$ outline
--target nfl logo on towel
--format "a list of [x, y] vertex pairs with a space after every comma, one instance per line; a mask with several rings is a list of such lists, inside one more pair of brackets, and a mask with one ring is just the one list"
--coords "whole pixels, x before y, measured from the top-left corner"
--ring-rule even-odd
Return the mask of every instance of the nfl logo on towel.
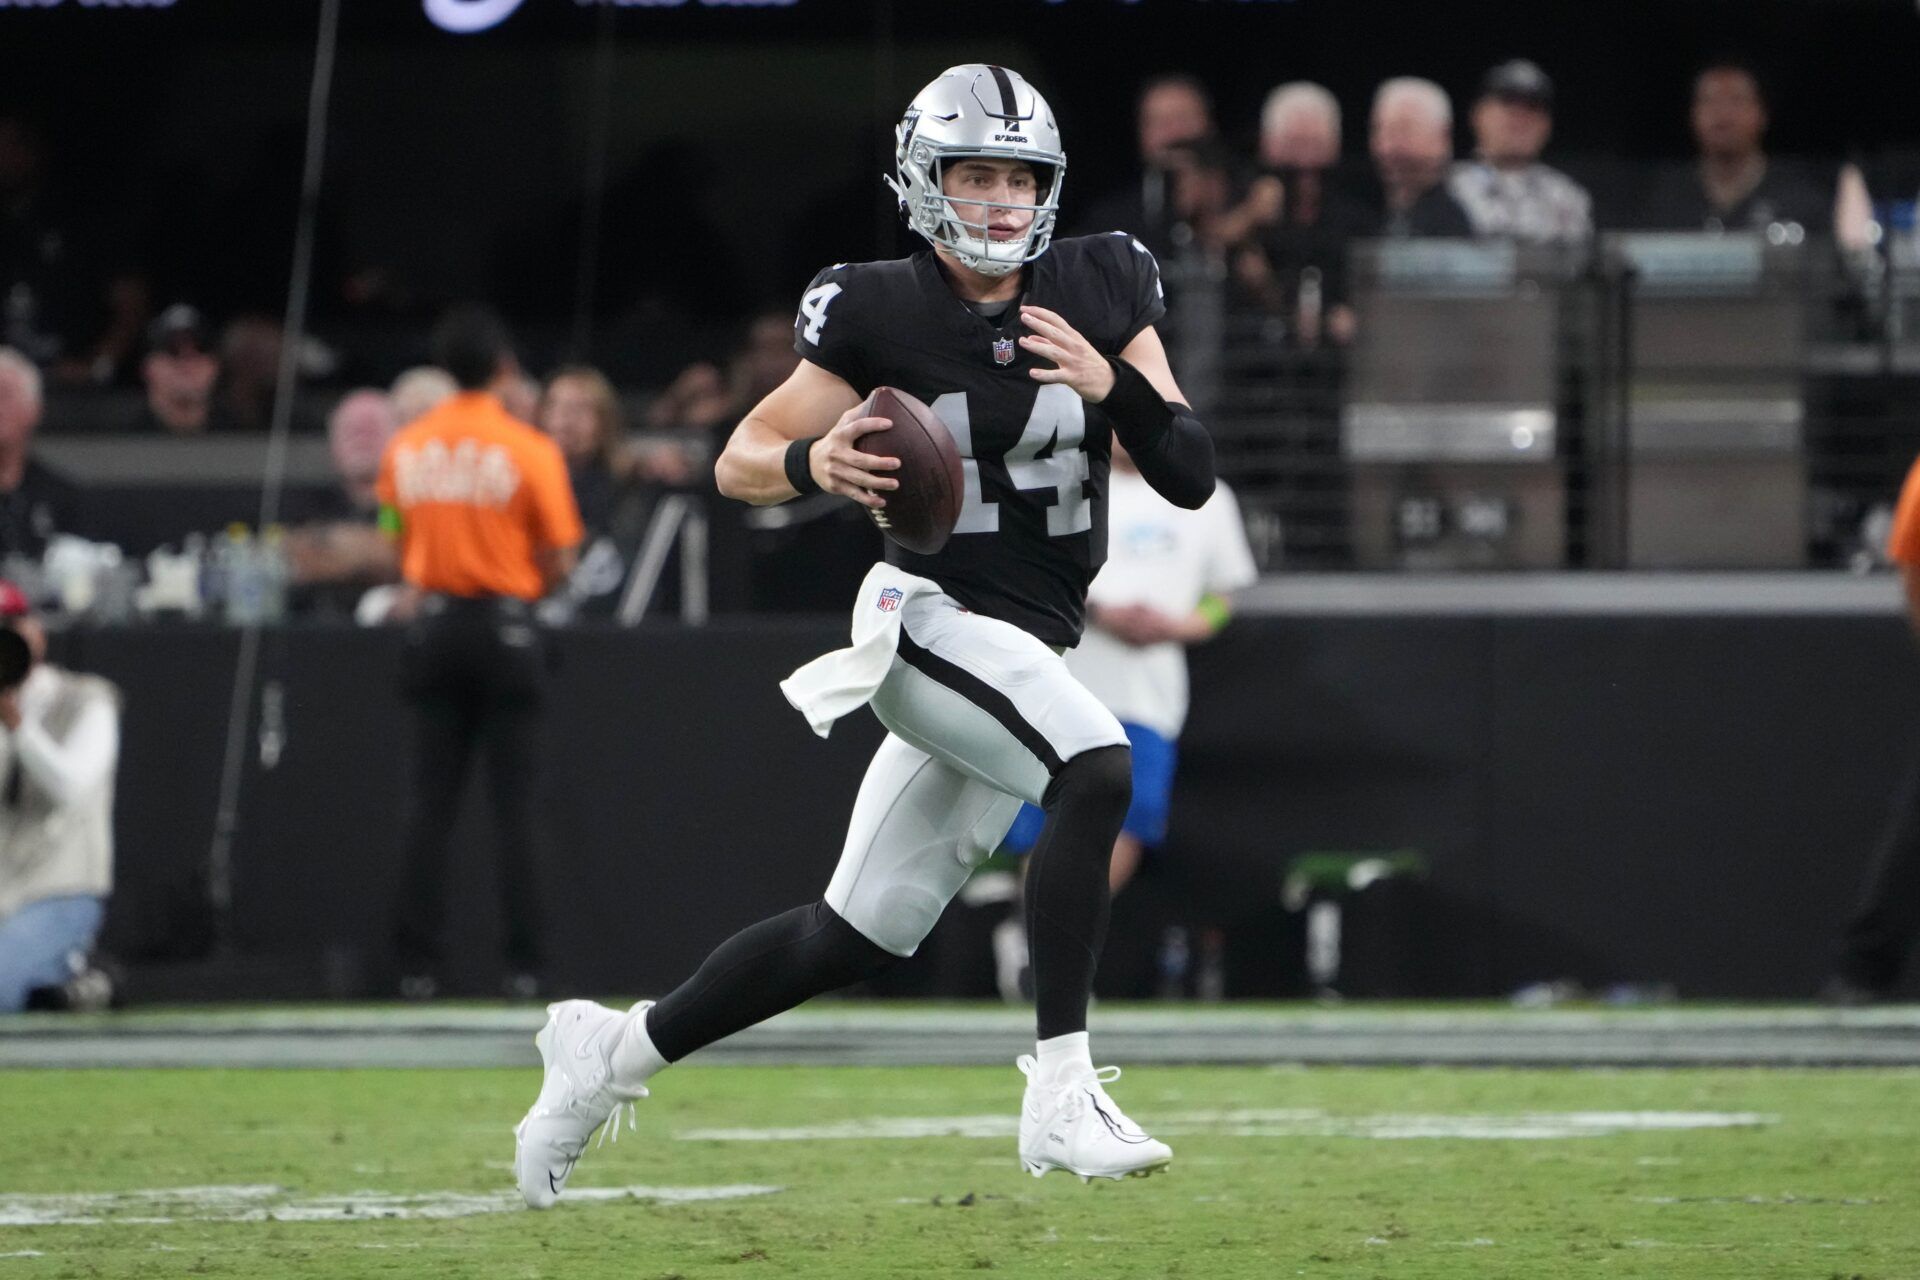
[[883, 612], [891, 612], [897, 610], [903, 598], [903, 594], [900, 589], [893, 587], [887, 587], [881, 591], [878, 601], [878, 608]]
[[1013, 362], [1015, 355], [1015, 341], [1010, 338], [1003, 338], [992, 341], [992, 350], [996, 364], [1004, 366]]

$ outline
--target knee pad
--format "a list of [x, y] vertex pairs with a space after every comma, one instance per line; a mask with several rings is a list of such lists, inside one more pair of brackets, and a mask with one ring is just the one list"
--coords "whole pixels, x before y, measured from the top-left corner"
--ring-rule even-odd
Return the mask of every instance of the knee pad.
[[897, 959], [913, 956], [972, 872], [997, 849], [1020, 806], [1018, 798], [995, 795], [977, 820], [957, 837], [932, 842], [893, 868], [890, 874], [863, 877], [854, 891], [841, 895], [831, 884], [823, 906], [834, 912], [862, 936]]
[[1044, 795], [1043, 808], [1050, 813], [1062, 805], [1111, 817], [1117, 822], [1123, 820], [1132, 796], [1131, 750], [1128, 746], [1114, 745], [1085, 751], [1069, 760], [1053, 778]]
[[873, 977], [898, 963], [903, 958], [876, 943], [835, 911], [824, 901], [816, 901], [809, 908], [818, 931], [815, 935], [822, 951], [830, 957], [838, 974], [844, 977], [843, 985]]

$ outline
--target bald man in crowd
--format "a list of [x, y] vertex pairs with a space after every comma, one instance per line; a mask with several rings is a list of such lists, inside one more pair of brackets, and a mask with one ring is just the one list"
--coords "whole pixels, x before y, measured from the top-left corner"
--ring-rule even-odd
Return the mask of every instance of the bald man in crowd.
[[363, 388], [345, 394], [327, 417], [328, 445], [339, 483], [337, 488], [312, 497], [294, 514], [299, 522], [289, 533], [286, 543], [291, 583], [296, 587], [295, 604], [302, 612], [349, 614], [359, 594], [369, 587], [398, 580], [398, 560], [391, 540], [378, 527], [379, 503], [375, 488], [384, 449], [400, 426], [392, 397], [379, 389]]
[[1332, 93], [1317, 83], [1298, 81], [1279, 85], [1267, 96], [1260, 119], [1259, 151], [1262, 173], [1249, 193], [1248, 206], [1271, 206], [1271, 216], [1263, 217], [1258, 236], [1265, 278], [1242, 277], [1263, 299], [1266, 307], [1291, 319], [1286, 335], [1291, 346], [1315, 346], [1326, 340], [1340, 345], [1352, 339], [1355, 325], [1347, 288], [1348, 243], [1372, 234], [1379, 218], [1344, 187], [1338, 176], [1342, 138], [1341, 107]]
[[0, 559], [17, 554], [38, 561], [55, 532], [75, 532], [78, 492], [73, 483], [32, 457], [32, 442], [44, 409], [42, 376], [38, 368], [21, 353], [10, 347], [0, 347]]
[[1453, 115], [1450, 97], [1436, 82], [1414, 77], [1399, 77], [1385, 81], [1376, 92], [1372, 112], [1369, 146], [1382, 189], [1382, 218], [1376, 233], [1386, 237], [1470, 237], [1474, 229], [1466, 212], [1446, 190], [1445, 181], [1453, 156]]
[[395, 378], [388, 392], [399, 426], [406, 426], [454, 395], [458, 388], [452, 376], [444, 370], [431, 365], [421, 365], [407, 369]]

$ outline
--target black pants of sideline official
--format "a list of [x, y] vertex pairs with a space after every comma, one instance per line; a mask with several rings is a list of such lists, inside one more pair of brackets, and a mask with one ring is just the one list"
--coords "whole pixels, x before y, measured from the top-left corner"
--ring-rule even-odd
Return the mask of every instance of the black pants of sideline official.
[[1871, 992], [1884, 993], [1893, 989], [1920, 933], [1920, 749], [1915, 754], [1876, 847], [1856, 910], [1843, 930], [1839, 971], [1849, 982]]
[[500, 857], [498, 882], [503, 896], [506, 960], [513, 973], [539, 974], [538, 901], [535, 877], [537, 834], [533, 805], [539, 781], [539, 730], [547, 673], [546, 640], [518, 602], [433, 599], [410, 631], [402, 659], [402, 692], [413, 713], [414, 733], [410, 794], [405, 827], [405, 866], [394, 951], [404, 973], [432, 974], [441, 960], [450, 842], [457, 808], [474, 756], [483, 756]]

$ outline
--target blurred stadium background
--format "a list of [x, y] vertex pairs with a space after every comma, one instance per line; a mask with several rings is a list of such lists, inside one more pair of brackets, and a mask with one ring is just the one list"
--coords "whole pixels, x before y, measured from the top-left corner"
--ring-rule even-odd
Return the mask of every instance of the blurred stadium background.
[[[1470, 155], [1469, 110], [1488, 67], [1523, 54], [1553, 77], [1551, 160], [1590, 190], [1597, 238], [1570, 248], [1481, 240], [1338, 240], [1357, 331], [1347, 344], [1311, 331], [1296, 280], [1277, 308], [1240, 291], [1201, 194], [1150, 225], [1172, 289], [1174, 359], [1214, 427], [1265, 575], [1222, 640], [1194, 653], [1196, 696], [1169, 849], [1128, 896], [1104, 980], [1112, 994], [1304, 995], [1307, 900], [1338, 881], [1340, 860], [1406, 854], [1348, 914], [1347, 994], [1501, 996], [1535, 981], [1670, 987], [1687, 996], [1802, 997], [1816, 990], [1906, 754], [1917, 685], [1880, 543], [1915, 441], [1919, 131], [1904, 96], [1920, 23], [1910, 5], [1847, 0], [1816, 4], [1427, 7], [1311, 3], [978, 3], [965, 23], [917, 4], [605, 5], [529, 0], [467, 35], [440, 29], [425, 4], [68, 3], [0, 8], [13, 182], [39, 193], [35, 228], [63, 239], [60, 272], [13, 248], [8, 341], [43, 357], [48, 391], [33, 456], [72, 482], [58, 509], [60, 554], [28, 532], [7, 566], [60, 620], [55, 655], [127, 690], [117, 890], [106, 933], [132, 999], [355, 995], [374, 979], [402, 803], [393, 629], [351, 625], [359, 584], [294, 581], [257, 525], [332, 515], [341, 485], [321, 429], [344, 394], [423, 363], [430, 321], [449, 300], [484, 297], [506, 310], [534, 376], [586, 361], [618, 385], [633, 464], [601, 524], [613, 567], [566, 625], [548, 809], [558, 837], [544, 888], [569, 941], [553, 983], [658, 987], [720, 930], [811, 894], [829, 865], [871, 725], [816, 745], [778, 697], [772, 678], [828, 643], [877, 539], [852, 508], [828, 504], [754, 518], [714, 497], [703, 469], [749, 389], [781, 375], [793, 302], [818, 265], [909, 250], [880, 180], [901, 102], [942, 66], [986, 57], [1024, 68], [1055, 100], [1070, 142], [1069, 229], [1140, 184], [1135, 97], [1151, 76], [1183, 71], [1209, 90], [1231, 197], [1259, 175], [1259, 114], [1277, 83], [1321, 81], [1344, 108], [1338, 181], [1366, 199], [1370, 96], [1387, 74], [1429, 75], [1455, 97], [1455, 152]], [[1829, 207], [1719, 234], [1648, 231], [1650, 192], [1690, 166], [1693, 71], [1734, 51], [1756, 68], [1771, 106], [1765, 147]], [[274, 389], [309, 132], [319, 141], [310, 278], [283, 449], [273, 449]], [[163, 430], [147, 407], [144, 354], [156, 339], [218, 359], [206, 430]], [[493, 992], [486, 834], [473, 822], [455, 991]], [[155, 550], [203, 560], [201, 618], [140, 595]], [[917, 970], [914, 994], [988, 994], [967, 960]], [[1865, 221], [1835, 229], [1844, 166], [1866, 182]], [[628, 905], [677, 903], [635, 933]]]
[[[54, 658], [125, 691], [113, 893], [102, 942], [123, 1014], [26, 1017], [0, 1029], [0, 1066], [20, 1067], [0, 1192], [224, 1181], [228, 1150], [62, 1180], [20, 1173], [65, 1070], [79, 1066], [513, 1066], [531, 1063], [529, 1007], [363, 1008], [393, 991], [387, 958], [404, 794], [398, 628], [379, 624], [355, 571], [313, 561], [305, 534], [343, 511], [327, 425], [347, 395], [425, 363], [431, 322], [451, 302], [484, 298], [505, 312], [533, 378], [585, 363], [613, 381], [622, 413], [596, 571], [558, 610], [541, 875], [553, 991], [660, 992], [734, 927], [818, 895], [879, 727], [852, 719], [821, 743], [779, 697], [776, 680], [843, 637], [845, 604], [879, 541], [852, 508], [824, 501], [750, 516], [712, 493], [710, 458], [756, 389], [784, 375], [793, 306], [818, 267], [915, 249], [880, 182], [902, 105], [942, 67], [977, 60], [1016, 66], [1051, 98], [1070, 154], [1062, 225], [1076, 231], [1141, 192], [1170, 293], [1169, 348], [1215, 434], [1263, 575], [1222, 637], [1192, 653], [1194, 695], [1167, 845], [1117, 901], [1094, 1021], [1137, 1062], [1848, 1067], [1824, 1079], [1866, 1112], [1908, 1113], [1920, 1044], [1910, 1010], [1775, 1009], [1819, 992], [1920, 724], [1920, 680], [1884, 538], [1920, 437], [1920, 14], [1909, 0], [1688, 0], [1404, 5], [1383, 0], [731, 0], [0, 0], [0, 339], [40, 365], [46, 393], [31, 452], [61, 483], [10, 504], [4, 566], [49, 617]], [[1305, 247], [1220, 232], [1260, 180], [1262, 105], [1283, 81], [1325, 84], [1344, 118], [1327, 190], [1377, 200], [1367, 116], [1388, 76], [1428, 76], [1453, 96], [1455, 155], [1472, 156], [1471, 110], [1489, 69], [1516, 57], [1552, 77], [1550, 162], [1591, 193], [1594, 235], [1567, 242], [1385, 237], [1369, 213]], [[992, 941], [1012, 880], [992, 863], [913, 961], [849, 1003], [795, 1015], [731, 1047], [741, 1063], [999, 1063], [1018, 1049], [1022, 1016], [999, 1009]], [[1662, 217], [1662, 193], [1695, 172], [1695, 73], [1725, 57], [1750, 66], [1766, 98], [1769, 166], [1818, 198], [1715, 229]], [[503, 982], [492, 844], [478, 803], [460, 821], [446, 995], [491, 999]], [[1889, 1169], [1912, 1132], [1863, 1124], [1782, 1157], [1769, 1196], [1846, 1143], [1879, 1144], [1830, 1202], [1879, 1204], [1869, 1228], [1835, 1217], [1830, 1239], [1877, 1239], [1919, 1189]], [[1206, 88], [1213, 132], [1162, 185], [1143, 184], [1136, 116], [1142, 85], [1177, 72]], [[1797, 1119], [1840, 1113], [1813, 1094], [1746, 1097], [1739, 1076], [1648, 1076], [1622, 1107], [1722, 1105]], [[1788, 1247], [1687, 1274], [1811, 1274]], [[1093, 1274], [1168, 1274], [1179, 1250], [1090, 1260]], [[727, 1174], [722, 1150], [708, 1181], [798, 1182], [801, 1172]], [[686, 1275], [711, 1242], [689, 1227], [672, 1247]], [[1369, 1255], [1346, 1237], [1309, 1258], [1357, 1265]], [[1693, 1159], [1674, 1137], [1623, 1162]], [[1913, 1275], [1890, 1245], [1866, 1274]], [[1216, 1274], [1264, 1274], [1246, 1248]], [[1368, 1085], [1328, 1107], [1387, 1105]], [[0, 1224], [51, 1219], [6, 1201]]]

